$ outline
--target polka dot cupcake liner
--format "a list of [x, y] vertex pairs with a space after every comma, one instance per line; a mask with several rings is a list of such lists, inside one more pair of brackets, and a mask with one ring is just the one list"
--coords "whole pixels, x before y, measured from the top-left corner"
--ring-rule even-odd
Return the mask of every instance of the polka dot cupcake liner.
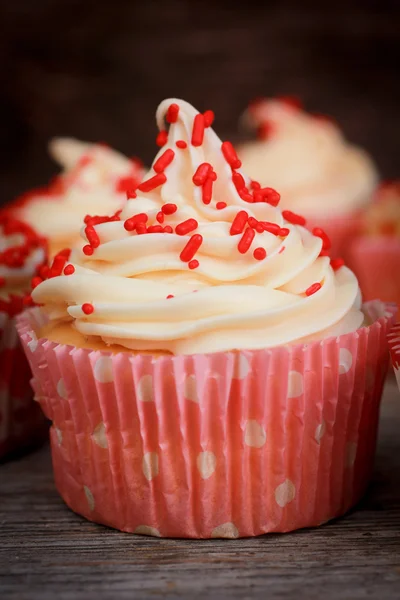
[[390, 331], [388, 337], [389, 345], [393, 367], [397, 382], [400, 390], [400, 323], [397, 323]]
[[25, 449], [37, 443], [46, 436], [45, 418], [39, 404], [34, 401], [30, 383], [31, 371], [16, 330], [15, 321], [12, 315], [15, 311], [10, 309], [10, 315], [6, 312], [0, 312], [0, 459], [15, 451]]
[[118, 354], [75, 348], [35, 337], [43, 322], [38, 308], [29, 310], [19, 318], [19, 332], [34, 375], [34, 384], [40, 403], [52, 423], [51, 440], [56, 486], [68, 506], [88, 519], [128, 532], [163, 537], [213, 538], [237, 538], [318, 525], [346, 512], [362, 496], [370, 477], [375, 449], [380, 399], [388, 364], [387, 332], [393, 321], [394, 307], [377, 302], [365, 306], [373, 324], [354, 333], [316, 343], [256, 351], [231, 352], [189, 356], [161, 356]]
[[376, 238], [363, 236], [353, 241], [350, 246], [348, 257], [349, 266], [353, 269], [358, 279], [363, 294], [363, 298], [367, 301], [375, 299], [378, 295], [383, 301], [393, 302], [400, 305], [400, 278], [398, 275], [398, 271], [400, 263], [400, 239], [394, 238]]

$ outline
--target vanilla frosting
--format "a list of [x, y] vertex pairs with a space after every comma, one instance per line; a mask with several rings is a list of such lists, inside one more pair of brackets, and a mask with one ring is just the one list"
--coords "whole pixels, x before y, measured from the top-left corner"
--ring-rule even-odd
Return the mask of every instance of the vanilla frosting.
[[249, 109], [245, 115], [245, 122], [253, 126], [266, 126], [268, 133], [266, 138], [247, 143], [238, 148], [238, 154], [243, 164], [243, 168], [248, 175], [263, 184], [272, 186], [280, 191], [282, 199], [282, 207], [299, 212], [310, 217], [322, 217], [341, 216], [356, 212], [369, 202], [378, 180], [377, 172], [371, 159], [363, 150], [347, 142], [337, 126], [330, 120], [311, 115], [286, 102], [278, 100], [264, 100]]
[[56, 185], [45, 191], [38, 191], [37, 196], [30, 194], [29, 200], [18, 209], [17, 216], [32, 224], [40, 234], [45, 236], [49, 239], [51, 255], [59, 250], [72, 245], [79, 240], [79, 231], [83, 218], [88, 214], [111, 214], [119, 210], [126, 200], [126, 186], [136, 187], [144, 173], [139, 161], [131, 160], [104, 144], [94, 144], [82, 142], [71, 138], [54, 138], [49, 145], [49, 152], [52, 157], [62, 168], [62, 172]]
[[[167, 151], [174, 151], [173, 161], [163, 170], [166, 181], [150, 191], [143, 191], [156, 175], [152, 168], [137, 191], [137, 197], [125, 203], [120, 220], [93, 226], [100, 242], [90, 256], [77, 247], [68, 261], [76, 268], [72, 275], [56, 277], [44, 281], [33, 292], [34, 301], [41, 304], [53, 323], [70, 320], [77, 331], [87, 338], [101, 339], [107, 344], [117, 344], [136, 351], [148, 350], [187, 354], [237, 349], [265, 348], [289, 343], [309, 341], [356, 330], [363, 322], [358, 283], [353, 273], [344, 266], [334, 271], [327, 256], [320, 256], [322, 240], [303, 227], [286, 221], [280, 209], [266, 202], [250, 203], [242, 199], [232, 180], [232, 169], [221, 150], [221, 141], [210, 126], [206, 128], [202, 145], [192, 145], [192, 132], [197, 111], [187, 102], [170, 98], [159, 105], [156, 116], [160, 130], [164, 129], [164, 118], [171, 104], [179, 105], [177, 120], [170, 125], [167, 143], [160, 150], [153, 164], [155, 170]], [[282, 228], [279, 235], [264, 231], [256, 234], [247, 253], [237, 249], [244, 234], [230, 234], [231, 227], [239, 211], [246, 211], [250, 217]], [[171, 203], [177, 206], [176, 212], [166, 214], [162, 226], [172, 226], [174, 233], [159, 232], [139, 234], [126, 229], [124, 221], [142, 213], [148, 214], [147, 227], [157, 225], [161, 207]], [[212, 200], [208, 205], [203, 202], [203, 188], [191, 180], [202, 163], [210, 163], [217, 177], [213, 184]], [[192, 235], [202, 235], [202, 242], [194, 257], [198, 266], [180, 258]], [[194, 218], [199, 225], [194, 231], [181, 235], [175, 233], [176, 225]], [[266, 251], [266, 257], [258, 260], [253, 256], [256, 248], [261, 255]], [[305, 292], [315, 285], [322, 287], [310, 295]], [[83, 309], [89, 302], [92, 311], [89, 315]], [[249, 186], [250, 180], [242, 173]]]

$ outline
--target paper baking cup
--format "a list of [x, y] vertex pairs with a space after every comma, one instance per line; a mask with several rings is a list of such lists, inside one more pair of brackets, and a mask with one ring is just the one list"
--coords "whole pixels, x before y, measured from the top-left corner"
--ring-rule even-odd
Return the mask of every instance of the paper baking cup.
[[400, 260], [400, 240], [387, 238], [375, 238], [363, 236], [353, 241], [349, 249], [348, 264], [354, 271], [357, 277], [365, 300], [372, 300], [378, 297], [385, 301], [394, 302], [400, 306], [400, 278], [399, 274]]
[[397, 323], [390, 332], [388, 336], [390, 352], [393, 366], [397, 382], [400, 390], [400, 323]]
[[30, 384], [31, 372], [18, 336], [14, 318], [5, 312], [0, 312], [0, 460], [13, 451], [25, 449], [45, 438], [45, 419], [38, 403], [34, 401]]
[[125, 531], [162, 537], [233, 538], [287, 531], [320, 524], [345, 512], [362, 496], [370, 477], [375, 450], [379, 405], [388, 361], [387, 332], [393, 321], [394, 307], [376, 301], [365, 308], [375, 323], [357, 332], [311, 344], [257, 351], [229, 352], [204, 355], [158, 357], [77, 349], [35, 337], [44, 321], [39, 309], [31, 309], [19, 317], [18, 330], [33, 371], [38, 398], [52, 423], [51, 440], [56, 486], [69, 507], [90, 520]]
[[340, 257], [346, 260], [348, 255], [348, 248], [351, 241], [359, 231], [359, 213], [352, 214], [342, 217], [327, 217], [307, 218], [307, 227], [311, 230], [315, 227], [320, 227], [327, 233], [331, 241], [330, 255], [334, 258]]

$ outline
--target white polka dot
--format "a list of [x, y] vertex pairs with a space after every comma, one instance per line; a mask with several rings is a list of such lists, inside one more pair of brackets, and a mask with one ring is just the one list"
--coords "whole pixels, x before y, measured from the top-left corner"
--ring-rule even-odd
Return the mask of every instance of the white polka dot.
[[325, 433], [326, 429], [326, 424], [324, 420], [322, 420], [322, 421], [317, 427], [315, 431], [315, 439], [317, 442], [319, 444]]
[[250, 371], [250, 366], [249, 362], [247, 358], [244, 354], [239, 354], [237, 359], [236, 368], [236, 377], [239, 379], [243, 379], [247, 377]]
[[108, 448], [108, 442], [107, 438], [105, 425], [104, 422], [100, 422], [95, 428], [93, 432], [92, 437], [93, 441], [100, 447], [104, 449]]
[[146, 402], [154, 401], [153, 379], [151, 375], [143, 375], [140, 379], [137, 385], [137, 397], [139, 401]]
[[303, 393], [304, 386], [303, 385], [303, 375], [299, 372], [293, 370], [289, 371], [288, 380], [288, 387], [287, 398], [295, 398], [301, 396]]
[[54, 427], [57, 438], [58, 443], [59, 447], [62, 443], [63, 437], [62, 431], [59, 428], [55, 427]]
[[32, 331], [28, 333], [29, 338], [30, 336], [30, 340], [27, 344], [27, 345], [32, 353], [36, 351], [38, 345], [38, 341], [36, 335], [33, 331]]
[[354, 465], [356, 459], [357, 451], [357, 444], [354, 442], [348, 442], [346, 446], [345, 462], [345, 466], [348, 468], [352, 468]]
[[296, 491], [293, 483], [288, 478], [282, 484], [278, 485], [275, 491], [275, 499], [278, 505], [283, 508], [295, 498]]
[[135, 534], [152, 536], [155, 537], [161, 537], [159, 530], [153, 527], [145, 525], [142, 525], [137, 527], [134, 531]]
[[215, 471], [216, 467], [217, 461], [216, 457], [214, 453], [210, 451], [205, 451], [198, 454], [197, 460], [197, 467], [199, 471], [202, 478], [207, 479], [212, 476]]
[[339, 373], [342, 374], [346, 373], [350, 370], [352, 365], [353, 359], [351, 352], [345, 348], [340, 348], [339, 353]]
[[186, 377], [184, 387], [184, 394], [185, 398], [197, 403], [200, 401], [198, 396], [197, 383], [196, 379], [194, 375], [190, 375]]
[[222, 524], [217, 527], [212, 531], [211, 536], [213, 538], [220, 538], [235, 539], [239, 537], [239, 532], [235, 525], [231, 521], [226, 523]]
[[108, 383], [114, 381], [113, 370], [113, 362], [111, 357], [104, 356], [97, 359], [94, 368], [94, 376], [97, 381], [101, 383]]
[[65, 399], [69, 398], [68, 397], [64, 381], [61, 377], [57, 384], [57, 392], [61, 398]]
[[144, 475], [149, 482], [158, 475], [159, 469], [159, 461], [157, 453], [153, 452], [148, 452], [143, 456], [142, 467]]
[[244, 437], [245, 444], [251, 447], [257, 448], [261, 448], [266, 442], [266, 431], [260, 423], [255, 420], [248, 420], [246, 423]]
[[84, 490], [90, 511], [93, 511], [95, 508], [95, 501], [92, 493], [88, 487], [86, 486], [84, 486]]

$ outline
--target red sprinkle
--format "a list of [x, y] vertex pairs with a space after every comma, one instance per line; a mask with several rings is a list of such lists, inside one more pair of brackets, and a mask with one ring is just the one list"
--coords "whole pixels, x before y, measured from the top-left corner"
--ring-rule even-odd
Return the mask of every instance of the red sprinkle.
[[322, 287], [320, 283], [315, 283], [311, 285], [305, 292], [307, 296], [311, 296], [312, 295], [321, 289], [321, 287]]
[[164, 221], [164, 213], [161, 211], [159, 211], [156, 216], [156, 220], [160, 223], [163, 223]]
[[156, 142], [157, 146], [162, 147], [167, 143], [168, 139], [168, 135], [166, 130], [161, 130], [158, 134], [156, 138]]
[[216, 206], [217, 210], [221, 210], [225, 208], [226, 208], [227, 204], [226, 202], [220, 201], [216, 203]]
[[141, 183], [138, 187], [139, 190], [143, 192], [149, 192], [164, 184], [167, 180], [167, 178], [165, 174], [161, 172], [162, 173], [157, 173], [156, 175], [145, 181]]
[[147, 233], [162, 233], [164, 232], [164, 228], [160, 225], [153, 225], [147, 228]]
[[164, 205], [163, 205], [161, 209], [162, 212], [166, 215], [170, 215], [174, 214], [177, 210], [177, 205], [172, 203], [168, 203]]
[[85, 245], [83, 248], [83, 253], [88, 256], [89, 256], [93, 255], [94, 249], [89, 245]]
[[266, 202], [274, 206], [278, 206], [280, 199], [280, 194], [272, 188], [266, 187], [267, 188], [262, 188], [258, 190], [255, 190], [254, 199], [255, 202]]
[[262, 233], [264, 232], [264, 228], [262, 223], [260, 222], [259, 221], [255, 227], [255, 229], [258, 233]]
[[253, 217], [249, 217], [248, 222], [249, 226], [253, 228], [256, 228], [258, 224], [258, 220]]
[[169, 299], [174, 298], [174, 295], [170, 294], [168, 295], [167, 295], [166, 299]]
[[154, 164], [153, 168], [156, 173], [161, 173], [170, 165], [173, 160], [175, 156], [175, 152], [171, 149], [167, 149], [157, 160]]
[[328, 236], [324, 230], [318, 227], [314, 227], [312, 231], [313, 235], [322, 239], [322, 249], [325, 250], [329, 250], [331, 247], [331, 242]]
[[188, 263], [188, 267], [193, 270], [194, 269], [198, 268], [199, 264], [199, 261], [195, 259], [196, 260], [192, 260]]
[[259, 182], [255, 181], [251, 181], [250, 186], [252, 190], [260, 190], [261, 188], [261, 186]]
[[49, 266], [45, 265], [41, 265], [38, 269], [38, 275], [44, 280], [48, 278], [49, 273], [50, 269]]
[[[199, 234], [194, 234], [189, 240], [183, 249], [180, 254], [180, 258], [183, 262], [187, 262], [191, 261], [200, 247], [203, 241], [203, 237]], [[198, 267], [198, 261], [196, 261], [197, 265]]]
[[124, 192], [129, 193], [133, 192], [137, 186], [138, 182], [138, 178], [131, 176], [126, 176], [120, 178], [117, 183], [116, 190], [117, 192], [122, 193]]
[[265, 249], [261, 247], [259, 247], [254, 250], [253, 255], [256, 260], [261, 260], [265, 259], [267, 254]]
[[181, 223], [176, 226], [175, 231], [178, 235], [185, 235], [198, 228], [198, 223], [195, 219], [191, 218]]
[[148, 215], [145, 213], [140, 213], [128, 219], [124, 222], [124, 228], [128, 231], [132, 231], [136, 229], [139, 224], [144, 224], [146, 223], [148, 219]]
[[99, 247], [100, 243], [100, 239], [97, 233], [92, 225], [87, 225], [85, 229], [85, 234], [89, 243], [92, 247], [93, 248], [95, 248]]
[[303, 217], [289, 210], [284, 210], [283, 209], [282, 214], [286, 221], [293, 224], [303, 226], [306, 224], [306, 219]]
[[249, 249], [255, 236], [255, 234], [254, 230], [250, 227], [248, 227], [245, 232], [244, 232], [240, 241], [238, 245], [238, 249], [241, 254], [245, 254]]
[[281, 237], [287, 237], [288, 234], [289, 236], [290, 230], [287, 228], [280, 228], [278, 235]]
[[201, 163], [196, 170], [195, 174], [194, 174], [192, 179], [193, 183], [197, 186], [202, 186], [205, 182], [211, 173], [212, 171], [212, 166], [208, 163]]
[[90, 303], [84, 303], [81, 308], [82, 308], [82, 311], [87, 315], [89, 315], [93, 313], [94, 311], [94, 306]]
[[319, 257], [325, 257], [330, 255], [328, 254], [330, 254], [328, 250], [324, 250], [322, 249], [319, 254]]
[[238, 192], [240, 197], [245, 201], [252, 203], [254, 202], [254, 198], [252, 194], [250, 193], [246, 187], [241, 189]]
[[63, 273], [64, 273], [65, 276], [71, 275], [75, 272], [75, 268], [72, 264], [68, 264], [64, 269]]
[[205, 121], [203, 114], [197, 114], [194, 119], [192, 133], [191, 144], [196, 147], [201, 146], [203, 142], [204, 135]]
[[341, 258], [334, 258], [336, 259], [331, 259], [330, 264], [333, 270], [335, 271], [345, 265], [345, 263], [343, 259]]
[[174, 103], [169, 106], [166, 116], [166, 121], [169, 123], [174, 123], [177, 121], [179, 112], [179, 106]]
[[236, 169], [240, 168], [242, 164], [238, 158], [235, 150], [231, 142], [227, 141], [222, 143], [221, 148], [223, 154], [226, 160], [231, 167], [231, 168]]
[[240, 173], [236, 172], [233, 172], [232, 175], [232, 180], [238, 192], [242, 189], [246, 187], [245, 181], [243, 177]]
[[212, 198], [213, 178], [210, 176], [205, 182], [202, 188], [202, 199], [203, 203], [207, 205], [211, 202]]
[[212, 125], [215, 118], [214, 112], [211, 110], [207, 110], [203, 113], [204, 119], [204, 123], [206, 128], [211, 126]]
[[278, 254], [280, 254], [285, 250], [285, 246], [282, 246], [279, 251]]
[[133, 190], [128, 190], [126, 193], [127, 200], [136, 198], [137, 196], [136, 192], [132, 189]]
[[173, 232], [173, 228], [171, 226], [167, 225], [168, 226], [164, 226], [164, 233], [172, 234]]
[[53, 261], [52, 265], [51, 265], [48, 277], [51, 278], [55, 277], [60, 276], [66, 263], [67, 259], [63, 254], [58, 254], [54, 257]]
[[239, 211], [235, 217], [232, 223], [230, 230], [230, 235], [234, 235], [242, 233], [247, 223], [248, 219], [248, 213], [245, 211]]
[[264, 230], [274, 235], [279, 235], [280, 229], [281, 229], [279, 225], [275, 223], [269, 222], [261, 222], [263, 226]]
[[138, 222], [136, 226], [136, 233], [139, 235], [143, 234], [147, 232], [146, 226], [144, 222]]
[[34, 289], [40, 284], [44, 281], [43, 280], [41, 277], [37, 276], [35, 277], [33, 277], [31, 281], [31, 285], [32, 289]]
[[179, 140], [176, 142], [176, 146], [181, 149], [186, 149], [187, 147], [187, 143], [183, 140]]

